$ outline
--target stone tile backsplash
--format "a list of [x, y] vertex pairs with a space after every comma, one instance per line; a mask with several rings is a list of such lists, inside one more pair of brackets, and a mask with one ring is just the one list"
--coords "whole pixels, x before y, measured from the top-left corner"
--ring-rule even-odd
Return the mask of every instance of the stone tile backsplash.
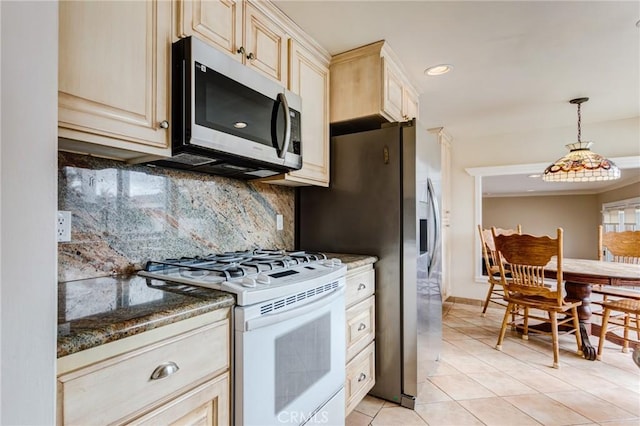
[[[58, 209], [72, 212], [72, 242], [58, 243], [58, 280], [62, 282], [126, 273], [142, 268], [147, 260], [200, 255], [211, 253], [259, 248], [292, 249], [294, 242], [294, 188], [238, 180], [189, 172], [138, 165], [63, 152], [58, 153]], [[284, 230], [276, 231], [276, 213], [284, 216]]]

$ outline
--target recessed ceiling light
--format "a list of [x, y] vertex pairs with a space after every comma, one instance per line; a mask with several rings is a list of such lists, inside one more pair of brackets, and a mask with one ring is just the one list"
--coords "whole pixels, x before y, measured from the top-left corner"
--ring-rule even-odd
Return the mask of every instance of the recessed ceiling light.
[[539, 174], [532, 174], [527, 177], [534, 178], [538, 178], [542, 176]]
[[233, 122], [233, 127], [239, 129], [243, 129], [247, 127], [247, 123], [245, 122], [235, 122], [234, 124]]
[[429, 76], [435, 76], [445, 74], [449, 72], [452, 68], [454, 66], [447, 64], [441, 64], [439, 65], [433, 66], [426, 69], [425, 68], [424, 74], [428, 75]]

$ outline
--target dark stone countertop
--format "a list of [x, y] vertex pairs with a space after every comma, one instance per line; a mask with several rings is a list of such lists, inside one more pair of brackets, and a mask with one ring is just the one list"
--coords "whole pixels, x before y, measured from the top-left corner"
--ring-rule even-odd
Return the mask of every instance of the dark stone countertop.
[[148, 285], [146, 277], [132, 276], [107, 277], [74, 281], [58, 284], [58, 325], [57, 354], [58, 358], [77, 352], [222, 308], [233, 306], [236, 300], [231, 294], [216, 290], [173, 284], [158, 280], [150, 280]]
[[[156, 328], [222, 308], [233, 306], [235, 302], [234, 296], [226, 292], [165, 282], [132, 275], [126, 276], [106, 277], [74, 281], [58, 284], [58, 325], [57, 354], [58, 358]], [[333, 253], [325, 253], [330, 258], [339, 258], [346, 265], [348, 270], [374, 263], [378, 260], [376, 256]]]

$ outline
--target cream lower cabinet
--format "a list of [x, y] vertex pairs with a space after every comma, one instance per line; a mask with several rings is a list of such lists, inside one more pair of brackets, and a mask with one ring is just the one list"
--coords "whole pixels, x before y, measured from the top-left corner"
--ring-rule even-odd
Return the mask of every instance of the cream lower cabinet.
[[375, 384], [375, 273], [372, 265], [367, 265], [348, 271], [346, 278], [346, 354], [346, 381], [345, 385], [346, 401], [345, 412], [347, 416], [358, 404]]
[[170, 113], [169, 92], [171, 29], [171, 3], [161, 0], [122, 2], [61, 0], [59, 4], [59, 74], [58, 104], [59, 149], [133, 161], [146, 155], [170, 156]]
[[159, 424], [228, 425], [230, 421], [230, 327], [229, 318], [231, 311], [227, 308], [207, 314], [64, 357], [58, 360], [58, 425], [115, 424]]
[[400, 121], [418, 118], [418, 95], [415, 89], [410, 83], [400, 63], [386, 41], [380, 41], [333, 56], [330, 65], [331, 80], [330, 99], [330, 119], [331, 123], [360, 119], [365, 119], [379, 121]]

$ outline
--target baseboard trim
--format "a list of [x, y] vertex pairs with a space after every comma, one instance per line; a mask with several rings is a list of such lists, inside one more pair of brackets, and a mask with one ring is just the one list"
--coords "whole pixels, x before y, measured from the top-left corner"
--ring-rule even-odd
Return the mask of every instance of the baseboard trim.
[[484, 300], [482, 300], [466, 298], [450, 296], [446, 299], [445, 303], [454, 303], [465, 304], [482, 307], [484, 302]]

